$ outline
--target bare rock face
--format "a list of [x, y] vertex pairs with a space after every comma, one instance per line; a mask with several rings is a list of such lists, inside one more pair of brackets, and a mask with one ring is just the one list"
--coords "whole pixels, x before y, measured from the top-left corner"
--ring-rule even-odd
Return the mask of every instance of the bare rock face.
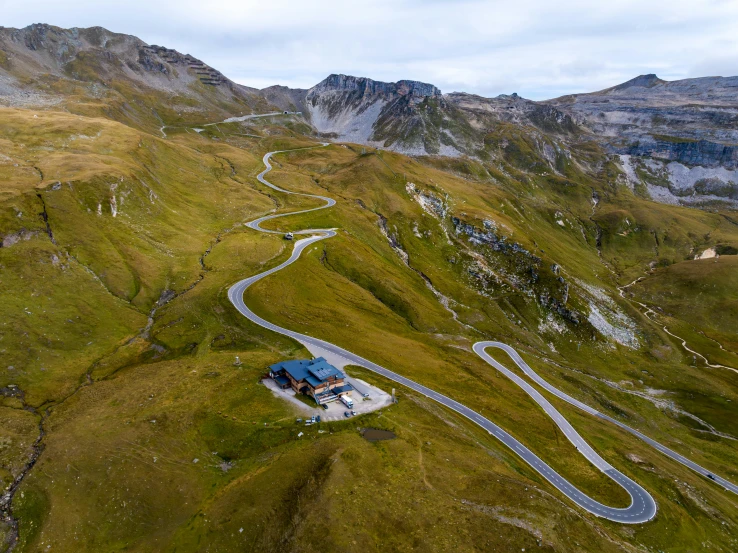
[[[441, 153], [444, 147], [432, 133], [413, 134], [412, 129], [423, 127], [431, 104], [446, 107], [440, 90], [431, 84], [408, 80], [402, 80], [395, 83], [387, 83], [361, 77], [333, 74], [306, 92], [302, 101], [303, 111], [317, 131], [324, 136], [376, 146], [387, 147], [400, 152], [414, 154]], [[452, 153], [458, 154], [458, 150], [454, 148]]]
[[432, 84], [409, 80], [402, 80], [395, 83], [386, 83], [364, 78], [333, 74], [310, 90], [308, 97], [331, 91], [346, 92], [357, 92], [363, 95], [383, 95], [389, 97], [396, 95], [403, 96], [409, 96], [420, 99], [429, 96], [441, 96], [441, 91]]
[[258, 92], [271, 104], [282, 110], [293, 112], [304, 111], [304, 102], [308, 89], [292, 89], [288, 87], [279, 85], [275, 85], [261, 90]]
[[651, 75], [643, 75], [620, 85], [599, 92], [566, 96], [545, 102], [572, 115], [575, 121], [604, 139], [614, 152], [635, 155], [650, 155], [654, 152], [661, 152], [663, 158], [688, 163], [722, 166], [726, 163], [734, 163], [734, 147], [738, 142], [738, 77], [709, 77], [668, 82]]
[[651, 157], [667, 161], [676, 161], [686, 165], [708, 167], [712, 168], [719, 167], [730, 169], [738, 169], [738, 145], [729, 145], [705, 140], [679, 139], [670, 137], [666, 139], [658, 136], [645, 136], [641, 138], [634, 144], [621, 148], [626, 154], [643, 157]]
[[526, 100], [516, 94], [490, 99], [463, 93], [444, 94], [434, 85], [413, 80], [401, 80], [392, 84], [361, 77], [333, 74], [309, 90], [294, 90], [276, 86], [260, 91], [266, 99], [286, 110], [302, 111], [318, 133], [325, 137], [375, 146], [411, 155], [477, 156], [484, 147], [484, 134], [501, 121], [514, 122], [551, 132], [567, 134], [577, 131], [570, 116], [555, 107]]
[[671, 81], [665, 81], [650, 73], [596, 93], [563, 96], [547, 103], [571, 115], [575, 122], [588, 131], [612, 153], [617, 154], [631, 185], [643, 185], [654, 199], [670, 203], [697, 205], [719, 202], [735, 205], [736, 184], [735, 171], [738, 167], [738, 77], [709, 77]]

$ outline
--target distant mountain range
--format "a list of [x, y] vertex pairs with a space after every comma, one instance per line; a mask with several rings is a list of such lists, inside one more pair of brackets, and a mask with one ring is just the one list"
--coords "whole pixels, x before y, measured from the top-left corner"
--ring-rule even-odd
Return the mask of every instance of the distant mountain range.
[[594, 141], [616, 159], [631, 187], [640, 187], [657, 200], [672, 203], [698, 204], [715, 199], [738, 205], [738, 77], [709, 77], [666, 82], [651, 73], [598, 92], [570, 95], [537, 103], [514, 94], [488, 98], [461, 92], [444, 94], [434, 85], [410, 80], [386, 83], [360, 77], [333, 74], [310, 89], [292, 89], [278, 85], [259, 90], [235, 83], [197, 58], [160, 46], [148, 45], [134, 36], [114, 33], [99, 27], [84, 29], [63, 29], [39, 23], [22, 29], [0, 28], [0, 105], [29, 106], [57, 105], [88, 115], [104, 110], [105, 114], [137, 126], [174, 125], [272, 110], [299, 111], [317, 136], [384, 148], [410, 155], [470, 156], [482, 160], [493, 160], [500, 145], [490, 146], [490, 134], [500, 125], [514, 125], [527, 133], [549, 137], [548, 151], [541, 145], [544, 156], [553, 159], [555, 150], [565, 151], [571, 142]]

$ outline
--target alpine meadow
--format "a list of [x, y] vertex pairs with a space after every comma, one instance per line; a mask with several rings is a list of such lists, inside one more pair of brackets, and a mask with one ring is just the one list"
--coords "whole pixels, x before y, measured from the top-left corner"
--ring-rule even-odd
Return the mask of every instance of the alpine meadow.
[[310, 88], [250, 88], [194, 56], [99, 27], [69, 29], [37, 24], [0, 30], [0, 552], [489, 552], [732, 552], [738, 546], [738, 76], [668, 80], [649, 73], [599, 91], [533, 101], [514, 93], [486, 97], [412, 80], [389, 82], [335, 73]]

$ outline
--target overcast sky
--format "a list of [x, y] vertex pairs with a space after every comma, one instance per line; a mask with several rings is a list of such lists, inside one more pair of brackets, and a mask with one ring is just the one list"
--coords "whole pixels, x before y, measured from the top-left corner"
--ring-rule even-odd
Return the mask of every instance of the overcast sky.
[[667, 80], [710, 75], [738, 76], [738, 0], [485, 0], [366, 0], [358, 3], [350, 0], [230, 0], [206, 2], [199, 0], [130, 0], [124, 1], [87, 0], [0, 0], [0, 25], [19, 28], [38, 21], [65, 27], [103, 26], [113, 31], [136, 35], [148, 43], [167, 46], [198, 57], [237, 82], [260, 88], [274, 84], [308, 88], [332, 73], [342, 73], [388, 81], [411, 79], [433, 83], [445, 92], [464, 91], [487, 96], [516, 92], [527, 98], [544, 99], [568, 93], [599, 90], [641, 74], [654, 73]]

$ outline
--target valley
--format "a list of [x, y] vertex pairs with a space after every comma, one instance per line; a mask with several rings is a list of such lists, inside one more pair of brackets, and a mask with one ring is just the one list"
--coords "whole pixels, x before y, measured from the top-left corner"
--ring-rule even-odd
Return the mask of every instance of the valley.
[[[388, 83], [335, 75], [308, 91], [274, 87], [260, 91], [218, 77], [218, 85], [201, 82], [199, 60], [100, 29], [35, 28], [0, 31], [0, 197], [0, 282], [4, 288], [0, 334], [0, 481], [3, 489], [0, 534], [9, 551], [130, 551], [497, 550], [589, 551], [694, 550], [732, 551], [738, 539], [737, 458], [735, 265], [738, 234], [730, 181], [729, 148], [722, 158], [694, 158], [620, 146], [613, 115], [599, 116], [597, 99], [664, 102], [679, 115], [686, 87], [647, 79], [589, 97], [534, 102], [514, 96], [487, 99], [442, 91], [414, 80]], [[278, 360], [321, 355], [382, 390], [397, 388], [398, 403], [350, 420], [296, 428], [293, 408], [259, 383], [266, 367]], [[724, 184], [694, 201], [661, 202], [650, 190], [677, 186], [652, 180], [657, 161], [724, 172]], [[706, 122], [696, 118], [670, 136], [730, 144], [729, 122], [699, 135]], [[728, 105], [730, 78], [715, 82], [709, 102]], [[358, 427], [392, 431], [394, 439], [369, 443]], [[650, 127], [628, 127], [646, 144]]]

